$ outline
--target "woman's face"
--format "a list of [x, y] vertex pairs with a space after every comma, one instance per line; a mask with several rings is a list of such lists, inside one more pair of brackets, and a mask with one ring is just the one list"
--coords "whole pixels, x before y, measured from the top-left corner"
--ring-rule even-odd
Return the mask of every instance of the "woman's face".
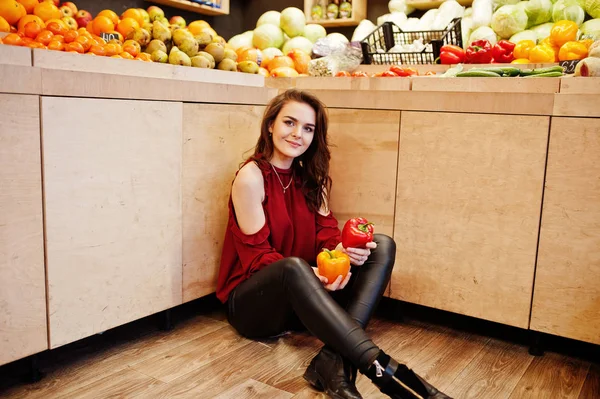
[[303, 154], [309, 147], [313, 140], [315, 128], [316, 114], [313, 108], [309, 105], [305, 103], [290, 101], [283, 106], [269, 130], [272, 135], [274, 150], [273, 159], [278, 162], [280, 167], [290, 167], [293, 159]]

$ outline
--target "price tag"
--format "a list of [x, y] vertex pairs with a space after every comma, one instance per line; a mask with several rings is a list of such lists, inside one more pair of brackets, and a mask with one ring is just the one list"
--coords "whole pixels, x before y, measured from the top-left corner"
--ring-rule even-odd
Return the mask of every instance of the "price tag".
[[102, 33], [101, 36], [101, 38], [107, 42], [107, 43], [112, 40], [115, 40], [113, 39], [119, 40], [119, 38], [118, 34], [114, 33]]
[[566, 74], [573, 74], [575, 71], [576, 66], [579, 62], [581, 60], [571, 60], [567, 61], [560, 61], [559, 64], [561, 66], [565, 69], [564, 72]]

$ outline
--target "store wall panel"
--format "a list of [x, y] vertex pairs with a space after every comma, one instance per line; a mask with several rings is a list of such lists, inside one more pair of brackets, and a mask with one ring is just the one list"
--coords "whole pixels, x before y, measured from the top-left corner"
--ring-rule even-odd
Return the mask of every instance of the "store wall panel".
[[546, 152], [550, 117], [416, 112], [403, 112], [401, 123], [395, 234], [398, 249], [395, 269], [392, 277], [391, 296], [401, 300], [523, 328], [528, 328], [539, 225]]
[[183, 232], [183, 297], [184, 303], [216, 291], [216, 282], [224, 237], [228, 218], [228, 204], [231, 187], [235, 174], [243, 160], [250, 155], [259, 135], [264, 106], [211, 104], [186, 104], [183, 109]]
[[168, 102], [42, 97], [42, 133], [46, 220], [47, 275], [48, 280], [50, 347], [54, 348], [79, 339], [172, 307], [182, 303], [182, 237], [181, 192], [182, 104]]
[[531, 321], [531, 329], [593, 343], [600, 344], [600, 166], [600, 118], [563, 118], [552, 118], [552, 120], [540, 238]]
[[41, 163], [39, 125], [39, 96], [29, 95], [14, 95], [0, 94], [0, 365], [19, 359], [44, 350], [48, 348], [46, 321], [46, 285], [44, 263], [42, 200]]

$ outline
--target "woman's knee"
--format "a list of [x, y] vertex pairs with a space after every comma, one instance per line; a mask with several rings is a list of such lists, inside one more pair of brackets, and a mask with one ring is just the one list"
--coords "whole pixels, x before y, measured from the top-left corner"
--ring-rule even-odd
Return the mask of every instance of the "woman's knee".
[[390, 236], [383, 234], [377, 233], [379, 234], [374, 234], [374, 240], [377, 244], [377, 250], [385, 253], [395, 257], [396, 248], [396, 244], [394, 240]]
[[304, 259], [297, 257], [288, 257], [280, 261], [283, 273], [287, 276], [292, 276], [295, 278], [305, 278], [307, 277], [312, 278], [316, 277], [310, 266]]

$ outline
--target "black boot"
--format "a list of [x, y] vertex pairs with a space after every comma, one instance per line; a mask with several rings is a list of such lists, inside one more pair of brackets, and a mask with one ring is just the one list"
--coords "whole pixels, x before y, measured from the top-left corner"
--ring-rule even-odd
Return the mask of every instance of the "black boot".
[[452, 398], [439, 391], [403, 364], [399, 364], [393, 359], [381, 351], [377, 359], [365, 374], [379, 387], [382, 392], [395, 399], [450, 399]]
[[314, 387], [320, 391], [324, 391], [333, 398], [338, 399], [362, 399], [362, 397], [356, 388], [355, 384], [356, 376], [356, 369], [347, 362], [345, 362], [341, 356], [327, 347], [323, 347], [321, 351], [313, 358], [303, 377]]

